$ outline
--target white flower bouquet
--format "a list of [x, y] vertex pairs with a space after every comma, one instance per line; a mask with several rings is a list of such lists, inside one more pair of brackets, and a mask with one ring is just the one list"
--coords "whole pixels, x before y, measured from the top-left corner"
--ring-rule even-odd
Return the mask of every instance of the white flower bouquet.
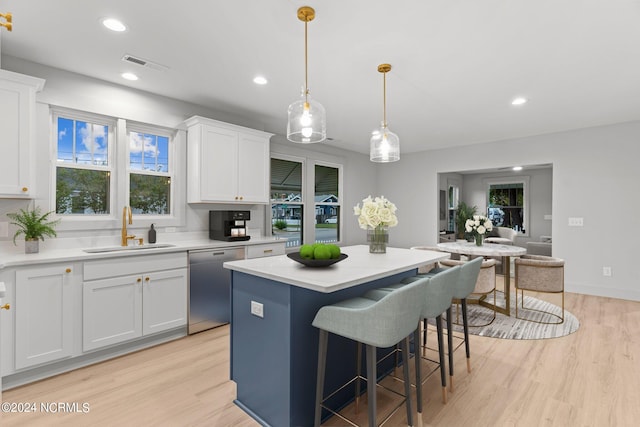
[[381, 227], [393, 227], [397, 225], [398, 221], [395, 213], [397, 209], [395, 205], [383, 196], [373, 198], [370, 196], [362, 200], [362, 208], [358, 203], [354, 208], [354, 214], [358, 216], [358, 221], [360, 228], [365, 229], [371, 228], [375, 229]]
[[493, 227], [491, 220], [484, 216], [478, 215], [474, 215], [472, 218], [468, 219], [465, 224], [465, 228], [466, 232], [471, 234], [475, 237], [476, 236], [483, 236], [488, 233], [492, 231]]

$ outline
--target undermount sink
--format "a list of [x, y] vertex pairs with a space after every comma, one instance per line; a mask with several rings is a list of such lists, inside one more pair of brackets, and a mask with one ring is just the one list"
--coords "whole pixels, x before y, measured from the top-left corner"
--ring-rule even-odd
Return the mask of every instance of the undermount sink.
[[132, 246], [117, 246], [107, 247], [93, 248], [83, 249], [84, 252], [91, 253], [119, 252], [120, 251], [131, 251], [151, 249], [155, 249], [173, 247], [176, 245], [170, 244], [144, 244], [146, 245]]

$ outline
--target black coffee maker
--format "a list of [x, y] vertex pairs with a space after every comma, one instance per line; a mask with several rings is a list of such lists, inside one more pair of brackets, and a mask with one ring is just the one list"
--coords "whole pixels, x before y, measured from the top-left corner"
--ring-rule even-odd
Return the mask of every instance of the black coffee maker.
[[250, 211], [230, 211], [226, 210], [220, 211], [212, 211], [209, 211], [209, 236], [211, 240], [234, 241], [245, 241], [250, 239], [246, 225], [246, 221], [250, 220]]

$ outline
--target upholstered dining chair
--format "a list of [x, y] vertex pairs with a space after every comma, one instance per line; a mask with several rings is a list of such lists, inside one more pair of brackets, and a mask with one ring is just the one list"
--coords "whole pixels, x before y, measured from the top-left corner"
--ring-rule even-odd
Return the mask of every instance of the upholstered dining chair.
[[[496, 319], [496, 267], [497, 261], [492, 258], [484, 259], [479, 257], [472, 260], [482, 260], [480, 269], [477, 275], [477, 279], [472, 290], [465, 298], [454, 296], [454, 302], [458, 305], [466, 305], [469, 299], [481, 298], [493, 293], [493, 302], [492, 317], [488, 322], [480, 324], [472, 324], [464, 321], [464, 317], [466, 310], [464, 307], [462, 308], [463, 318], [463, 326], [476, 327], [482, 327], [490, 325]], [[441, 265], [445, 267], [452, 267], [458, 265], [463, 265], [469, 262], [454, 260], [442, 260]], [[459, 315], [461, 310], [456, 310], [456, 324], [459, 324]]]
[[[539, 312], [558, 319], [558, 321], [548, 321], [528, 319], [539, 323], [554, 324], [560, 324], [564, 322], [564, 267], [565, 261], [559, 258], [537, 255], [525, 255], [515, 259], [515, 282], [516, 304], [516, 318], [523, 319], [519, 315], [519, 306], [523, 309]], [[561, 293], [561, 315], [541, 310], [525, 307], [524, 298], [524, 291], [530, 291], [546, 293]], [[521, 297], [520, 305], [518, 301], [518, 293]]]
[[338, 414], [324, 405], [324, 381], [328, 338], [328, 334], [332, 333], [366, 345], [368, 413], [369, 427], [377, 426], [376, 417], [377, 410], [376, 397], [377, 374], [376, 369], [376, 348], [387, 348], [400, 343], [402, 348], [405, 389], [405, 401], [408, 424], [413, 426], [408, 359], [409, 351], [409, 336], [413, 334], [421, 318], [424, 307], [426, 286], [430, 279], [425, 279], [400, 287], [384, 294], [379, 300], [375, 300], [361, 297], [353, 298], [320, 308], [312, 322], [313, 326], [319, 329], [319, 342], [314, 426], [320, 426], [322, 409], [323, 407], [336, 414]]

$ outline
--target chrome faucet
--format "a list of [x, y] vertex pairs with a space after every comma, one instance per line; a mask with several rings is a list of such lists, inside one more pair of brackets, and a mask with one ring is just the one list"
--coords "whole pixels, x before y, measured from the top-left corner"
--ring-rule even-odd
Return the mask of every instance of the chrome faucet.
[[129, 239], [135, 239], [135, 235], [127, 235], [127, 221], [131, 226], [132, 222], [132, 212], [129, 206], [125, 206], [123, 209], [122, 218], [121, 241], [121, 246], [127, 247]]

